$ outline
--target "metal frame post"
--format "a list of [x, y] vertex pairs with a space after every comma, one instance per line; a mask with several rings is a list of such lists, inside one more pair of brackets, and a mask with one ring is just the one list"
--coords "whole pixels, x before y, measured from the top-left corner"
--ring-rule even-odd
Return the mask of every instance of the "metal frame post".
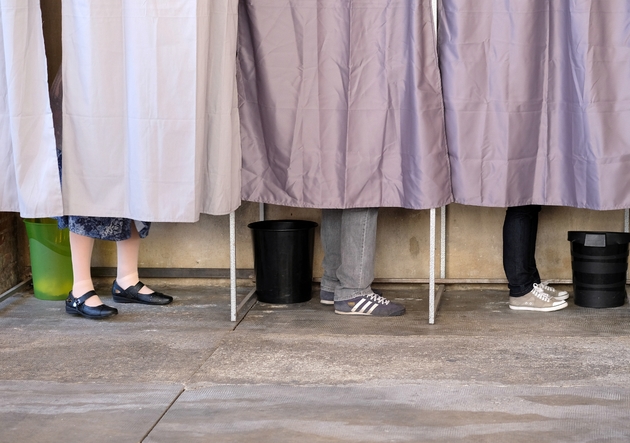
[[1, 302], [22, 291], [32, 284], [32, 278], [30, 278], [16, 285], [0, 295], [0, 302]]
[[[239, 311], [249, 302], [249, 300], [255, 295], [256, 287], [252, 288], [242, 301], [237, 306], [236, 289], [236, 257], [235, 212], [230, 213], [230, 265], [231, 287], [231, 321], [236, 323]], [[265, 221], [265, 203], [259, 203], [259, 221]]]
[[230, 244], [230, 273], [231, 295], [231, 321], [236, 321], [237, 314], [236, 297], [236, 252], [235, 237], [236, 239], [235, 230], [235, 212], [231, 212], [229, 216]]
[[[441, 299], [445, 289], [443, 283], [436, 288], [435, 279], [436, 266], [435, 262], [436, 244], [436, 211], [433, 207], [430, 212], [429, 267], [429, 324], [435, 324], [435, 315], [440, 305]], [[446, 258], [446, 206], [440, 207], [440, 278], [445, 280]]]

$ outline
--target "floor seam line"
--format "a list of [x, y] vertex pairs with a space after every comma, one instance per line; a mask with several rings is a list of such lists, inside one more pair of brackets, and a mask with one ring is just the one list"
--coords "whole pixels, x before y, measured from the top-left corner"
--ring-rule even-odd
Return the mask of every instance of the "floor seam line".
[[151, 433], [174, 404], [181, 396], [185, 391], [186, 390], [185, 385], [186, 384], [182, 384], [182, 387], [179, 392], [175, 397], [169, 404], [165, 409], [163, 413], [159, 416], [155, 422], [149, 429], [141, 439], [140, 442], [144, 442], [144, 441]]

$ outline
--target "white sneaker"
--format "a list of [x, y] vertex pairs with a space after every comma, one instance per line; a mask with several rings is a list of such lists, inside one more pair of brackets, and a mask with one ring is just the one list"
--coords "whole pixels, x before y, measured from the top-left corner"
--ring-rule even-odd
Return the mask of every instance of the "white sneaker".
[[551, 297], [537, 285], [534, 285], [533, 290], [523, 296], [517, 297], [510, 297], [509, 305], [510, 309], [517, 310], [523, 310], [549, 312], [559, 310], [567, 307], [568, 303], [563, 300], [558, 300]]
[[534, 284], [534, 286], [537, 286], [549, 295], [549, 296], [558, 300], [565, 300], [569, 298], [569, 293], [566, 291], [561, 291], [557, 290], [554, 288], [547, 285], [547, 282], [542, 282], [539, 284]]

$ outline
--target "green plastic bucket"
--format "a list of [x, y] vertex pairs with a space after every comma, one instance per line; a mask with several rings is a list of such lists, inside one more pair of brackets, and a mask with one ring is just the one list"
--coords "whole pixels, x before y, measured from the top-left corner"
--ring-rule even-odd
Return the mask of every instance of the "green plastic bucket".
[[44, 300], [65, 300], [72, 288], [73, 277], [70, 246], [68, 229], [59, 230], [55, 219], [44, 218], [40, 219], [24, 219], [29, 242], [34, 294], [36, 298]]

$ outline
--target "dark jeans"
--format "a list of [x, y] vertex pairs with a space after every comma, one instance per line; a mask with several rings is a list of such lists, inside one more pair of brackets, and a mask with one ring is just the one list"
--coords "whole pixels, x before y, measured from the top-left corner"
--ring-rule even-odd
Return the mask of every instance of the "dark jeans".
[[503, 228], [503, 264], [508, 283], [510, 296], [523, 296], [532, 290], [534, 283], [540, 283], [541, 279], [536, 266], [535, 254], [538, 220], [538, 215], [541, 210], [541, 205], [527, 205], [507, 208]]

